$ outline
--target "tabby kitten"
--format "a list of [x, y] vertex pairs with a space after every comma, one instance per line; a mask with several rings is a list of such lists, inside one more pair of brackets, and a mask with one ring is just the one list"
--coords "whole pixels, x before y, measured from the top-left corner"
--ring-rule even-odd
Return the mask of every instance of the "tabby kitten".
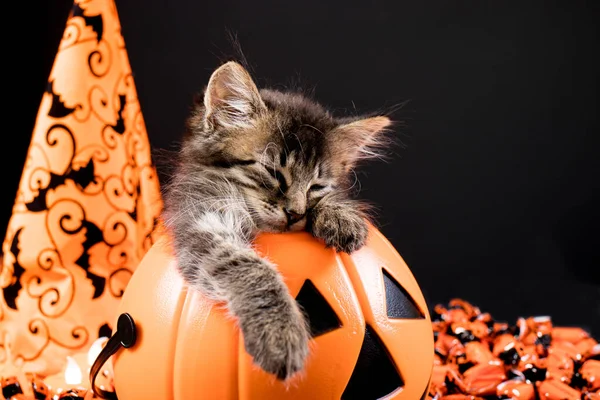
[[284, 381], [303, 368], [310, 338], [307, 321], [273, 264], [254, 253], [251, 243], [257, 233], [306, 230], [337, 251], [350, 253], [364, 245], [368, 233], [361, 204], [346, 197], [352, 183], [351, 170], [358, 160], [372, 155], [381, 133], [391, 124], [386, 116], [358, 119], [337, 119], [321, 106], [301, 95], [257, 88], [248, 72], [236, 62], [227, 62], [213, 73], [204, 94], [203, 104], [197, 104], [190, 117], [176, 172], [165, 193], [164, 221], [171, 234], [180, 272], [189, 286], [216, 300], [224, 302], [239, 324], [247, 351], [259, 367]]

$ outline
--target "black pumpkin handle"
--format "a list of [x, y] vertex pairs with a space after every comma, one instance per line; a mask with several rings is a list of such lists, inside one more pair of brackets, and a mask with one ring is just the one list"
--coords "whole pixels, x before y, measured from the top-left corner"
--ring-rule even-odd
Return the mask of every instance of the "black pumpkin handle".
[[110, 400], [118, 400], [116, 393], [104, 390], [96, 386], [95, 382], [96, 378], [102, 367], [108, 360], [113, 355], [122, 347], [128, 348], [134, 345], [137, 337], [136, 332], [136, 326], [132, 317], [128, 313], [124, 313], [119, 316], [117, 323], [117, 330], [110, 338], [92, 365], [90, 372], [90, 380], [93, 393], [100, 398]]

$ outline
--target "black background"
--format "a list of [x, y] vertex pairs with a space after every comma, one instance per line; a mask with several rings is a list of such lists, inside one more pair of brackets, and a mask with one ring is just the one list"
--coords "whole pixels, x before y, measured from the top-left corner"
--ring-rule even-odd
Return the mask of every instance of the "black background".
[[[407, 261], [431, 305], [457, 297], [467, 299], [498, 318], [512, 321], [519, 316], [551, 315], [557, 324], [585, 326], [600, 334], [599, 234], [600, 166], [598, 131], [598, 2], [404, 1], [397, 0], [362, 2], [304, 0], [296, 2], [266, 1], [120, 0], [117, 5], [151, 143], [158, 149], [176, 149], [193, 94], [201, 90], [213, 69], [233, 53], [227, 32], [236, 33], [259, 85], [285, 86], [296, 80], [314, 87], [317, 98], [338, 112], [367, 112], [410, 101], [393, 116], [406, 122], [396, 132], [404, 146], [398, 146], [389, 162], [373, 162], [360, 170], [361, 196], [379, 206], [379, 226]], [[71, 4], [65, 0], [30, 2], [18, 30], [11, 29], [5, 48], [7, 73], [4, 136], [9, 142], [2, 161], [4, 183], [0, 217], [3, 231], [6, 227], [38, 107]]]

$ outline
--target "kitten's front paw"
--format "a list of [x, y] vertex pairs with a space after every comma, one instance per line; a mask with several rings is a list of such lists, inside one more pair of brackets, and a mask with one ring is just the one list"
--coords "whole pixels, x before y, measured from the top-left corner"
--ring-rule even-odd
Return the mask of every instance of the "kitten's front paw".
[[305, 360], [308, 354], [310, 335], [305, 319], [299, 311], [293, 309], [288, 312], [274, 314], [268, 313], [262, 318], [255, 319], [249, 328], [242, 327], [246, 351], [253, 357], [255, 363], [266, 372], [273, 374], [280, 380], [286, 380], [304, 368]]
[[353, 209], [342, 207], [331, 206], [316, 209], [311, 222], [310, 231], [314, 236], [323, 240], [327, 247], [333, 247], [339, 252], [345, 252], [349, 254], [361, 248], [366, 242], [368, 234], [368, 227], [364, 218], [361, 213]]

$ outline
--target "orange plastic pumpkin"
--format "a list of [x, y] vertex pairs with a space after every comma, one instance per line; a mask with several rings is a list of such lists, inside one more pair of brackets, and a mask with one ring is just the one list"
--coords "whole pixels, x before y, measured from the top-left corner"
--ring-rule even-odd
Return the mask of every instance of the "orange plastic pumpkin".
[[176, 269], [175, 261], [164, 236], [149, 250], [130, 281], [117, 312], [129, 314], [136, 323], [137, 339], [132, 347], [119, 349], [113, 358], [116, 393], [120, 400], [247, 399], [374, 399], [381, 398], [411, 400], [425, 398], [432, 369], [434, 353], [432, 327], [425, 300], [411, 272], [401, 257], [378, 230], [371, 228], [367, 245], [352, 255], [337, 253], [306, 233], [264, 234], [256, 240], [257, 251], [277, 264], [291, 293], [303, 307], [309, 318], [313, 335], [310, 355], [303, 373], [287, 384], [277, 380], [254, 365], [244, 349], [243, 341], [234, 320], [225, 313], [223, 307], [186, 288]]

